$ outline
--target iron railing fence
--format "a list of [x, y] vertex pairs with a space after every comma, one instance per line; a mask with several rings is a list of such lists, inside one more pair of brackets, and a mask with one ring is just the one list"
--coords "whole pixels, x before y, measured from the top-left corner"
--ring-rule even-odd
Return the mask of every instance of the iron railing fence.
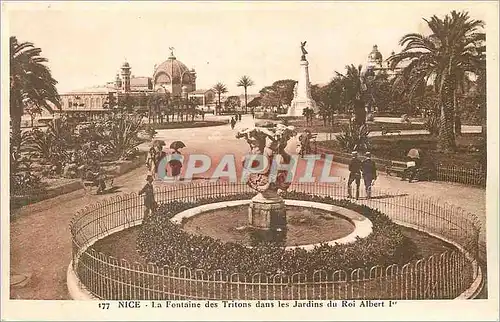
[[[487, 176], [485, 170], [478, 168], [470, 168], [454, 166], [446, 166], [439, 164], [435, 166], [435, 176], [432, 180], [447, 182], [459, 183], [472, 186], [485, 187], [487, 182]], [[348, 164], [352, 158], [350, 154], [337, 151], [332, 151], [319, 146], [317, 149], [318, 152], [324, 154], [332, 154], [332, 161], [344, 164]], [[372, 157], [376, 164], [378, 170], [386, 172], [387, 167], [391, 167], [391, 160]]]
[[[424, 232], [447, 241], [457, 247], [457, 251], [449, 251], [403, 265], [379, 266], [332, 272], [316, 271], [312, 279], [299, 272], [287, 276], [277, 273], [271, 276], [260, 274], [250, 276], [224, 271], [209, 272], [185, 267], [175, 269], [149, 264], [131, 263], [93, 250], [91, 246], [98, 240], [120, 230], [138, 225], [142, 222], [143, 208], [141, 197], [133, 193], [112, 198], [84, 208], [73, 218], [70, 226], [73, 244], [73, 268], [81, 284], [98, 299], [219, 299], [223, 300], [252, 299], [268, 300], [279, 299], [287, 300], [328, 299], [445, 299], [456, 298], [468, 288], [480, 272], [477, 262], [480, 224], [475, 216], [457, 207], [426, 197], [374, 190], [371, 199], [366, 199], [363, 193], [357, 202], [379, 210], [387, 215], [395, 222]], [[157, 202], [164, 203], [178, 200], [185, 201], [194, 201], [206, 198], [218, 198], [253, 193], [252, 189], [245, 185], [218, 182], [165, 187], [156, 190]], [[346, 185], [293, 183], [285, 197], [293, 197], [293, 191], [305, 192], [310, 194], [342, 199], [347, 197]]]

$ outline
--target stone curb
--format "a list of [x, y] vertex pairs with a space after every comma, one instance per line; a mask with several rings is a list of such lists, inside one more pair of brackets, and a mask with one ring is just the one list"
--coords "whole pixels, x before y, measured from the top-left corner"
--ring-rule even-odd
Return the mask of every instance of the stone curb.
[[[326, 242], [327, 245], [333, 246], [337, 244], [348, 244], [357, 241], [358, 238], [362, 239], [367, 237], [373, 232], [372, 223], [369, 219], [354, 211], [341, 207], [333, 205], [315, 202], [296, 200], [284, 199], [285, 205], [312, 208], [333, 212], [337, 215], [351, 222], [355, 228], [353, 232], [346, 236], [338, 239]], [[196, 207], [183, 211], [171, 218], [171, 221], [177, 224], [181, 224], [184, 219], [190, 218], [212, 210], [233, 207], [250, 204], [251, 200], [236, 200], [234, 201], [229, 201], [209, 204]], [[288, 250], [299, 248], [306, 250], [311, 250], [325, 243], [315, 243], [317, 244], [312, 244], [296, 246], [289, 246], [284, 249]]]

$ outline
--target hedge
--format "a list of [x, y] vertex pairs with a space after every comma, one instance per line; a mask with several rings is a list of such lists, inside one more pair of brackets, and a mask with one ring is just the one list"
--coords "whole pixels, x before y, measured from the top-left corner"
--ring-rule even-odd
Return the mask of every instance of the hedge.
[[339, 200], [328, 197], [323, 197], [296, 192], [287, 192], [285, 198], [332, 204], [356, 211], [372, 221], [373, 231], [367, 238], [359, 239], [355, 243], [330, 246], [325, 243], [309, 251], [301, 249], [286, 250], [283, 246], [267, 243], [251, 248], [232, 242], [223, 242], [207, 236], [191, 234], [183, 230], [182, 226], [169, 221], [173, 216], [182, 211], [204, 204], [225, 201], [250, 199], [254, 194], [249, 194], [203, 199], [196, 202], [185, 202], [175, 201], [161, 205], [155, 215], [145, 218], [137, 240], [137, 251], [148, 261], [157, 265], [178, 268], [184, 266], [193, 269], [202, 269], [209, 272], [220, 270], [230, 273], [239, 273], [250, 277], [257, 272], [270, 275], [281, 273], [286, 274], [303, 273], [310, 279], [314, 271], [323, 270], [328, 274], [341, 269], [345, 270], [380, 265], [403, 264], [417, 257], [416, 248], [412, 241], [404, 236], [399, 226], [392, 222], [389, 217], [377, 210], [345, 200]]

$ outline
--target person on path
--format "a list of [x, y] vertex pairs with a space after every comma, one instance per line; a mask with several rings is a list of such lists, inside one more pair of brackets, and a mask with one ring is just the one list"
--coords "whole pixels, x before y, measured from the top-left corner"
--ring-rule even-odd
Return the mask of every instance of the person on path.
[[377, 178], [376, 167], [375, 162], [371, 159], [371, 155], [370, 151], [365, 153], [365, 158], [366, 158], [362, 163], [362, 172], [365, 188], [367, 198], [370, 199], [371, 197], [371, 191], [373, 183], [376, 179]]
[[354, 181], [356, 184], [356, 199], [359, 199], [360, 186], [361, 174], [362, 163], [361, 162], [358, 158], [358, 153], [355, 151], [351, 152], [352, 158], [349, 164], [349, 170], [350, 172], [348, 180], [348, 197], [352, 199], [352, 191], [351, 186]]
[[234, 129], [236, 122], [235, 118], [233, 116], [230, 121], [231, 127], [231, 129]]
[[[176, 159], [173, 159], [168, 162], [168, 163], [171, 169], [171, 176], [174, 177], [175, 180], [178, 180], [180, 176], [182, 167], [182, 162]], [[172, 153], [172, 154], [176, 154], [181, 155], [180, 151], [179, 151], [176, 149], [174, 149]]]
[[252, 118], [255, 119], [255, 112], [253, 108], [252, 111]]
[[141, 195], [145, 194], [144, 195], [144, 204], [145, 208], [144, 215], [144, 220], [148, 215], [152, 215], [156, 209], [156, 202], [154, 196], [154, 191], [152, 183], [153, 181], [153, 176], [148, 174], [146, 180], [147, 182], [144, 187], [140, 190], [138, 194]]

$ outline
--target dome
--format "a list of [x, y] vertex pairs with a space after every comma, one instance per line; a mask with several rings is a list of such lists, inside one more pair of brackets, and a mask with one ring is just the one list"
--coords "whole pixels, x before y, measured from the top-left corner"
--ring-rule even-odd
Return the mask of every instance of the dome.
[[378, 46], [376, 45], [374, 45], [372, 50], [368, 57], [370, 61], [382, 61], [383, 58], [381, 53], [378, 50]]
[[122, 66], [122, 68], [130, 68], [130, 66], [128, 62], [124, 62]]
[[186, 65], [181, 62], [174, 57], [170, 56], [168, 59], [157, 66], [154, 72], [153, 79], [155, 84], [170, 84], [172, 79], [174, 84], [181, 84], [181, 76], [182, 78], [182, 84], [190, 84], [192, 81], [191, 75], [192, 71], [187, 68]]

